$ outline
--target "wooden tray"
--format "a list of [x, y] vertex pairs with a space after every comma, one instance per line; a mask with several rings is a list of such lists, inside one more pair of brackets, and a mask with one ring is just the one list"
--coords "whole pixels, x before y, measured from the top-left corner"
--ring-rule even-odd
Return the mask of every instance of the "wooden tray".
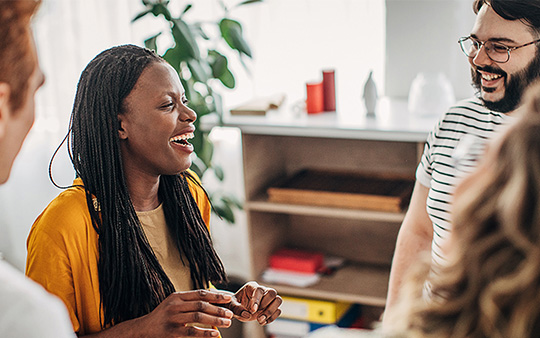
[[284, 181], [269, 187], [267, 193], [271, 202], [348, 208], [395, 212], [402, 212], [408, 205], [414, 184], [414, 180], [398, 177], [369, 174], [364, 174], [309, 170], [302, 170]]

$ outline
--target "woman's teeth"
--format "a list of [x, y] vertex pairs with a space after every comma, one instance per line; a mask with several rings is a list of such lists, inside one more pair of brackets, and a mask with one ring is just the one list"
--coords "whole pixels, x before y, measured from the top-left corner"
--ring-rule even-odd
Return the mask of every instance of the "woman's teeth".
[[177, 136], [176, 136], [170, 139], [170, 142], [175, 142], [173, 143], [181, 144], [185, 145], [188, 144], [187, 140], [191, 139], [194, 137], [193, 133], [187, 133]]

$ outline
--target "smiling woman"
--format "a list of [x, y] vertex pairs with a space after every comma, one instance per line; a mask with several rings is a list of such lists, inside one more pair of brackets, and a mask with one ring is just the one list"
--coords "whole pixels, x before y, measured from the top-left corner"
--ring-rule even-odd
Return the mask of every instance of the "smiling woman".
[[28, 241], [27, 274], [65, 302], [71, 315], [74, 330], [81, 336], [92, 334], [101, 337], [131, 337], [136, 332], [146, 337], [191, 336], [219, 336], [218, 327], [229, 327], [233, 317], [243, 320], [258, 320], [261, 325], [271, 322], [280, 314], [281, 299], [275, 291], [252, 282], [245, 285], [235, 295], [210, 289], [210, 283], [226, 281], [224, 268], [212, 245], [208, 228], [210, 213], [209, 201], [196, 175], [190, 171], [192, 147], [187, 141], [193, 134], [196, 114], [186, 106], [185, 92], [175, 70], [152, 51], [131, 44], [108, 49], [94, 58], [83, 71], [78, 87], [72, 114], [70, 133], [71, 157], [78, 177], [73, 185], [53, 200], [33, 225]]
[[[192, 138], [195, 128], [193, 124], [197, 117], [196, 113], [188, 107], [184, 89], [175, 70], [167, 62], [155, 62], [143, 71], [136, 85], [125, 100], [123, 112], [118, 115], [120, 125], [119, 130], [120, 142], [124, 167], [128, 181], [128, 188], [133, 184], [139, 184], [141, 176], [149, 178], [151, 182], [157, 180], [161, 174], [174, 175], [188, 169], [191, 164], [190, 156], [193, 151], [193, 147], [186, 139]], [[138, 205], [137, 196], [131, 196], [136, 210], [141, 211], [158, 207], [157, 200], [152, 205]], [[139, 177], [131, 183], [129, 177]]]

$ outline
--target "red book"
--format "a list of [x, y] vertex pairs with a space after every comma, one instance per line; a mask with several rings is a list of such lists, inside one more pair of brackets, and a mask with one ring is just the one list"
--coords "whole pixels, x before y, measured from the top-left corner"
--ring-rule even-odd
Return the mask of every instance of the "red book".
[[323, 265], [324, 256], [320, 253], [294, 249], [280, 249], [271, 256], [269, 264], [272, 269], [283, 270], [306, 273], [316, 273]]

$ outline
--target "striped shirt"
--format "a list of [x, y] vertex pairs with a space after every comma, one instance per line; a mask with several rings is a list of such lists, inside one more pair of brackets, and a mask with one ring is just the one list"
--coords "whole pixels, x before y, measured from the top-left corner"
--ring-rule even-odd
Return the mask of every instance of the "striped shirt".
[[426, 204], [428, 214], [433, 224], [432, 260], [436, 266], [446, 262], [441, 248], [449, 237], [451, 229], [450, 218], [451, 201], [455, 188], [465, 173], [472, 171], [485, 148], [485, 144], [505, 125], [512, 119], [508, 115], [487, 110], [478, 99], [470, 99], [459, 102], [446, 113], [428, 136], [422, 157], [416, 172], [416, 179], [423, 185], [429, 188], [429, 192]]

